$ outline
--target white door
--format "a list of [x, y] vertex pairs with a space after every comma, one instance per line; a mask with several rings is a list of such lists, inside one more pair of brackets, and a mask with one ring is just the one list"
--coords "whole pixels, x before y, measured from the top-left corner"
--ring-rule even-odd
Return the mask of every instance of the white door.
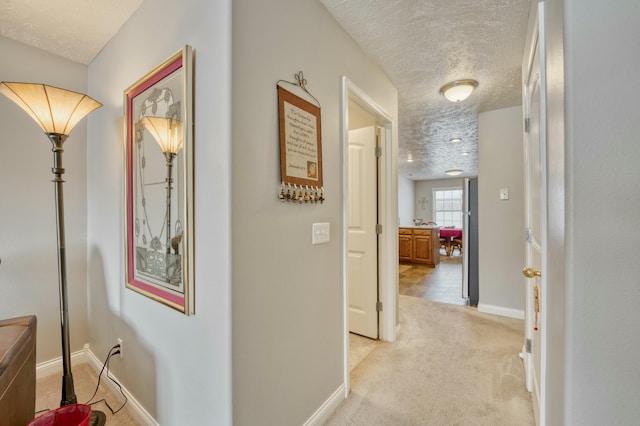
[[[524, 75], [525, 88], [524, 93], [525, 117], [528, 122], [525, 126], [525, 139], [526, 228], [525, 237], [526, 251], [525, 279], [526, 291], [525, 346], [524, 355], [527, 384], [527, 389], [531, 392], [534, 412], [537, 424], [545, 425], [544, 404], [544, 379], [546, 334], [545, 323], [546, 305], [543, 300], [546, 296], [546, 282], [544, 273], [545, 261], [544, 253], [546, 248], [546, 204], [546, 110], [544, 52], [544, 43], [542, 27], [539, 22], [531, 39], [530, 53]], [[544, 16], [539, 9], [540, 19]]]
[[376, 146], [376, 129], [373, 126], [349, 131], [348, 158], [348, 279], [348, 295], [349, 331], [372, 338], [378, 339], [378, 313], [376, 307], [378, 299], [378, 272], [377, 239], [377, 169]]

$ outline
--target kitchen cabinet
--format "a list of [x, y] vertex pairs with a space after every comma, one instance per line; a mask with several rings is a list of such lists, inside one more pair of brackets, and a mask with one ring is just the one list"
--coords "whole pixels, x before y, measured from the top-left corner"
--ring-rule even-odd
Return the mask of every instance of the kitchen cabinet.
[[411, 262], [412, 260], [413, 244], [412, 231], [409, 229], [399, 228], [399, 260], [402, 261]]
[[419, 228], [399, 228], [399, 261], [419, 263], [435, 266], [439, 264], [440, 260], [439, 247], [440, 249], [439, 238], [439, 227]]

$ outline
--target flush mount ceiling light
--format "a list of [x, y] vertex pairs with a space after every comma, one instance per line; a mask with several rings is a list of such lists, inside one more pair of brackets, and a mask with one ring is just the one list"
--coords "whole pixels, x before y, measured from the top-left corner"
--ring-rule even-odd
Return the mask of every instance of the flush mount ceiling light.
[[461, 155], [466, 156], [468, 156], [470, 154], [469, 151], [463, 151], [461, 154]]
[[448, 170], [445, 172], [447, 175], [454, 176], [460, 175], [463, 171], [464, 170], [456, 169], [450, 169], [452, 170]]
[[460, 137], [453, 137], [448, 141], [453, 142], [461, 142], [462, 140], [462, 138]]
[[474, 89], [478, 87], [478, 82], [474, 80], [468, 79], [458, 80], [445, 84], [440, 90], [440, 93], [451, 102], [460, 102], [466, 99], [470, 96]]

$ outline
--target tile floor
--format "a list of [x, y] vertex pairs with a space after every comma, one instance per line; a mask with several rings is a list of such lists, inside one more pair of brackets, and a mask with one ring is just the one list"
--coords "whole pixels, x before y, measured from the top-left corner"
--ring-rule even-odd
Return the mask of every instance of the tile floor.
[[446, 256], [442, 251], [440, 259], [440, 264], [434, 268], [426, 265], [407, 263], [401, 263], [399, 270], [399, 294], [422, 298], [428, 300], [445, 303], [460, 305], [468, 305], [468, 300], [461, 297], [462, 279], [462, 256], [458, 255]]

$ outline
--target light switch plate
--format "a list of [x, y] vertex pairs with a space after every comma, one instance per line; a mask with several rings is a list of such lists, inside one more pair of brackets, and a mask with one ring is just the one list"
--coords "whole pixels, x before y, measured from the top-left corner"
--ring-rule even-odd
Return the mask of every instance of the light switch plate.
[[315, 245], [330, 242], [330, 223], [312, 223], [312, 245]]
[[509, 198], [509, 189], [507, 188], [501, 188], [500, 191], [500, 200], [508, 200]]

